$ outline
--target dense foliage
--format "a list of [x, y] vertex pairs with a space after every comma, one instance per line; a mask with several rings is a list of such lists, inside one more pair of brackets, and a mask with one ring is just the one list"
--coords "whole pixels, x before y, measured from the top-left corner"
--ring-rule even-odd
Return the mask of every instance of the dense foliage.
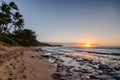
[[6, 2], [2, 1], [2, 4], [0, 6], [0, 41], [5, 42], [12, 45], [16, 45], [27, 46], [33, 46], [38, 45], [39, 42], [36, 40], [36, 36], [35, 32], [32, 32], [34, 31], [28, 29], [24, 29], [24, 22], [23, 17], [19, 12], [18, 6], [14, 3], [16, 2], [11, 2], [7, 4]]
[[32, 32], [34, 31], [27, 29], [23, 29], [25, 30], [19, 30], [21, 31], [18, 30], [13, 32], [12, 36], [14, 40], [18, 42], [20, 45], [27, 46], [31, 46], [32, 45], [33, 46], [38, 45], [38, 41], [36, 40], [36, 36], [35, 32]]
[[23, 29], [24, 21], [22, 16], [19, 12], [18, 6], [14, 3], [16, 2], [10, 2], [8, 5], [6, 2], [2, 1], [2, 4], [0, 6], [0, 33], [6, 33], [7, 34], [14, 31], [18, 29]]
[[18, 45], [18, 43], [16, 41], [9, 37], [5, 35], [0, 35], [0, 41], [5, 42], [12, 45]]
[[7, 43], [11, 45], [15, 45], [26, 46], [38, 46], [36, 45], [43, 46], [51, 46], [50, 44], [38, 42], [36, 39], [36, 35], [35, 32], [31, 31], [33, 30], [28, 29], [24, 29], [24, 21], [23, 17], [20, 13], [17, 5], [13, 1], [7, 4], [6, 2], [2, 1], [2, 3], [0, 5], [0, 41], [3, 42]]

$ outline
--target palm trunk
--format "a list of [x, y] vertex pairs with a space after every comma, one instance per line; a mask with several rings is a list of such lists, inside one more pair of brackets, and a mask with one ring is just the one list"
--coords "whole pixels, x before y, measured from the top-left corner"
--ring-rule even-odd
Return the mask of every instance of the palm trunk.
[[12, 24], [8, 30], [10, 32], [11, 27], [12, 29], [13, 24]]

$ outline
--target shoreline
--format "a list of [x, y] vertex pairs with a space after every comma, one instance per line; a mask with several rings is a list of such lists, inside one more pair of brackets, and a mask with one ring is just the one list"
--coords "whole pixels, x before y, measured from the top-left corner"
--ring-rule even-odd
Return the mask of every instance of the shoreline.
[[[53, 64], [54, 68], [54, 72], [53, 77], [55, 80], [119, 80], [120, 78], [120, 57], [118, 56], [111, 55], [111, 56], [92, 53], [82, 52], [76, 51], [76, 49], [74, 48], [55, 47], [53, 48], [54, 47], [50, 48], [52, 47], [47, 47], [45, 48], [41, 48], [45, 54], [49, 56], [49, 61]], [[80, 48], [79, 50], [81, 50]], [[77, 49], [78, 51], [78, 48]]]
[[35, 51], [36, 47], [29, 48], [19, 47], [12, 47], [8, 49], [10, 50], [8, 50], [7, 46], [5, 50], [0, 50], [0, 58], [1, 56], [0, 62], [1, 60], [0, 67], [0, 80], [54, 80], [52, 79], [53, 69], [51, 63], [45, 58], [41, 56], [44, 55], [42, 52], [39, 52]]

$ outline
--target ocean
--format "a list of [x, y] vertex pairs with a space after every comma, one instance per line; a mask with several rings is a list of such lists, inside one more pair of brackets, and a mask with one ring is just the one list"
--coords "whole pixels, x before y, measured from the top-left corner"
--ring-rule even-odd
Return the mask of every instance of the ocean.
[[89, 48], [71, 47], [43, 47], [42, 50], [45, 54], [46, 55], [50, 55], [49, 60], [53, 65], [55, 74], [54, 75], [55, 80], [120, 80], [120, 48], [118, 47], [103, 47]]

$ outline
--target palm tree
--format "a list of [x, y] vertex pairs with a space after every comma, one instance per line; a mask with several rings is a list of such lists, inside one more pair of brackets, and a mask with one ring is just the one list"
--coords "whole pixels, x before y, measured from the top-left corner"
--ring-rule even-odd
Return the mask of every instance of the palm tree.
[[9, 27], [8, 31], [10, 31], [11, 28], [14, 27], [14, 31], [18, 29], [23, 29], [24, 27], [23, 28], [24, 22], [23, 18], [22, 20], [22, 16], [19, 12], [15, 12], [14, 17], [13, 15], [14, 19], [13, 24]]
[[4, 29], [4, 25], [5, 26], [7, 22], [6, 17], [6, 12], [10, 12], [9, 11], [8, 5], [4, 2], [2, 2], [2, 6], [0, 6], [1, 11], [0, 14], [0, 31], [1, 33]]
[[[18, 11], [19, 10], [16, 4], [14, 3], [16, 2], [11, 2], [8, 4], [3, 1], [2, 0], [2, 5], [0, 7], [0, 11], [1, 9], [0, 14], [0, 33], [4, 32], [5, 33], [10, 33], [10, 31], [13, 27], [14, 30], [19, 29], [23, 29], [24, 21], [22, 18], [22, 16]], [[17, 12], [13, 13], [15, 12], [12, 12], [12, 10], [16, 10]]]
[[14, 3], [16, 2], [10, 2], [9, 4], [10, 8], [17, 10], [19, 10], [16, 4]]
[[23, 26], [24, 24], [24, 20], [23, 19], [19, 19], [16, 23], [15, 21], [14, 27], [14, 31], [18, 29], [17, 28], [20, 30], [24, 28]]

